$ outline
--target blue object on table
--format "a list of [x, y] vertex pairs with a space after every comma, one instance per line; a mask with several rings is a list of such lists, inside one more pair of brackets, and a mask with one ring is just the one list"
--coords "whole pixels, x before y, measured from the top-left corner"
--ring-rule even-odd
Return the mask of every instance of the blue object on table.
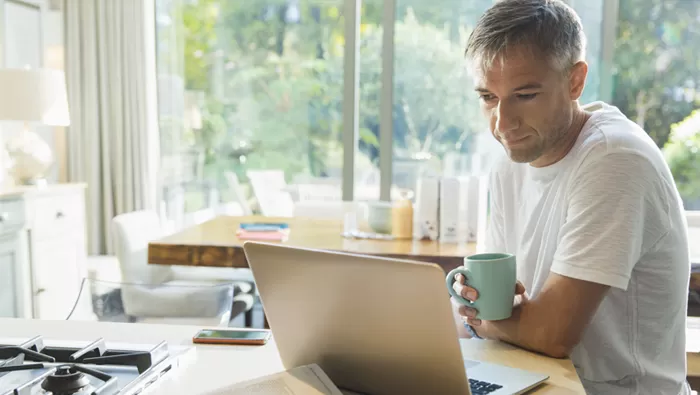
[[289, 228], [289, 225], [286, 223], [240, 223], [240, 229], [245, 230], [249, 232], [268, 232], [272, 231], [285, 230]]

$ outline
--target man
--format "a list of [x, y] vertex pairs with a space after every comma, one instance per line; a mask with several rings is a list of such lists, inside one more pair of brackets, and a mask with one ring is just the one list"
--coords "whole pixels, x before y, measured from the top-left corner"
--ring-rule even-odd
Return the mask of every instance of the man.
[[[469, 38], [466, 53], [492, 134], [503, 145], [509, 159], [495, 167], [490, 180], [491, 207], [487, 246], [489, 252], [506, 252], [516, 254], [518, 281], [512, 318], [500, 321], [481, 321], [474, 318], [476, 311], [453, 301], [462, 336], [497, 339], [555, 357], [571, 357], [588, 394], [690, 394], [685, 379], [685, 327], [690, 264], [683, 207], [670, 172], [660, 152], [644, 131], [612, 106], [598, 102], [584, 109], [577, 103], [586, 82], [585, 39], [580, 20], [573, 10], [558, 0], [504, 0], [497, 3], [483, 15]], [[469, 300], [478, 299], [478, 291], [463, 285], [465, 280], [458, 274], [455, 290]]]

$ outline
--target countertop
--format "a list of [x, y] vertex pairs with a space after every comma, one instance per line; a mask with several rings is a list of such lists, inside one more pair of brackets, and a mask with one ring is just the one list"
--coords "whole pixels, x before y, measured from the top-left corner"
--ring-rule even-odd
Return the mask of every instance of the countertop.
[[[157, 343], [164, 340], [173, 345], [183, 345], [195, 347], [196, 353], [196, 360], [172, 379], [161, 383], [157, 388], [156, 394], [183, 394], [192, 395], [201, 394], [224, 386], [284, 370], [274, 340], [263, 346], [230, 346], [194, 345], [191, 341], [193, 335], [201, 328], [190, 326], [131, 324], [67, 321], [47, 321], [0, 318], [0, 337], [30, 337], [41, 335], [48, 339], [89, 341], [102, 337], [108, 342]], [[463, 355], [468, 358], [484, 360], [546, 373], [551, 376], [550, 381], [539, 389], [535, 394], [582, 394], [583, 390], [570, 360], [557, 360], [530, 353], [505, 344], [487, 341], [462, 340]]]
[[10, 187], [4, 189], [0, 188], [0, 199], [11, 198], [24, 195], [25, 196], [40, 196], [46, 194], [54, 194], [68, 192], [77, 189], [84, 189], [88, 186], [83, 183], [56, 183], [52, 184], [48, 184], [44, 186], [39, 186], [19, 185]]

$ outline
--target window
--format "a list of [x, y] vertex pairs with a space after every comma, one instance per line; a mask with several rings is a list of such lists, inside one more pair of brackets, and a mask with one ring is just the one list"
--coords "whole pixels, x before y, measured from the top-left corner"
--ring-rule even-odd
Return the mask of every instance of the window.
[[634, 121], [641, 125], [664, 152], [687, 210], [700, 210], [700, 115], [697, 111], [700, 107], [700, 7], [699, 1], [671, 0], [619, 0], [619, 4], [612, 70], [613, 84], [612, 103]]
[[[178, 226], [224, 212], [247, 212], [246, 205], [268, 215], [291, 215], [292, 200], [341, 200], [345, 152], [355, 152], [354, 166], [344, 173], [354, 175], [354, 199], [369, 200], [380, 198], [380, 186], [413, 189], [421, 174], [461, 175], [486, 172], [503, 150], [489, 133], [463, 59], [464, 45], [473, 26], [494, 0], [363, 0], [358, 16], [346, 14], [350, 0], [156, 0], [161, 151], [162, 214]], [[700, 99], [700, 2], [680, 0], [567, 0], [580, 14], [588, 40], [589, 77], [581, 102], [605, 100], [619, 107], [627, 116], [642, 125], [666, 155], [687, 209], [700, 210]], [[344, 138], [347, 123], [343, 113], [349, 89], [344, 83], [355, 70], [359, 77], [358, 106], [359, 118], [354, 145]], [[359, 28], [359, 70], [346, 58], [347, 33]], [[393, 30], [393, 68], [382, 76], [382, 57], [388, 55], [383, 25], [390, 23]], [[382, 96], [390, 91], [393, 98], [390, 106], [382, 106]], [[393, 7], [395, 18], [383, 18], [384, 11]], [[393, 129], [383, 129], [382, 118], [391, 120]], [[352, 29], [345, 22], [360, 20]]]
[[424, 175], [460, 176], [471, 172], [480, 173], [488, 171], [488, 161], [493, 159], [503, 150], [489, 133], [486, 121], [481, 113], [478, 97], [474, 92], [473, 81], [465, 62], [464, 51], [469, 34], [481, 15], [493, 4], [493, 0], [437, 0], [433, 1], [415, 0], [396, 0], [396, 12], [394, 42], [393, 97], [393, 183], [396, 187], [414, 189], [417, 179]]
[[[260, 211], [268, 215], [291, 215], [289, 202], [301, 193], [321, 194], [320, 198], [340, 199], [343, 159], [342, 130], [344, 31], [343, 0], [304, 1], [300, 0], [156, 0], [161, 149], [162, 213], [176, 223], [191, 222], [193, 216], [235, 211], [249, 203], [249, 196], [256, 196]], [[313, 188], [294, 188], [295, 184], [317, 186]]]

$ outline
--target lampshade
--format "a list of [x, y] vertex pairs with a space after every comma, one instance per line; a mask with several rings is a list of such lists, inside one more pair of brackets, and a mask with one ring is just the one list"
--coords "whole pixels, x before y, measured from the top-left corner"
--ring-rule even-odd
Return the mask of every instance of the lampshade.
[[46, 69], [0, 69], [0, 116], [0, 120], [13, 121], [35, 122], [53, 126], [68, 126], [70, 121], [64, 73], [62, 71]]

